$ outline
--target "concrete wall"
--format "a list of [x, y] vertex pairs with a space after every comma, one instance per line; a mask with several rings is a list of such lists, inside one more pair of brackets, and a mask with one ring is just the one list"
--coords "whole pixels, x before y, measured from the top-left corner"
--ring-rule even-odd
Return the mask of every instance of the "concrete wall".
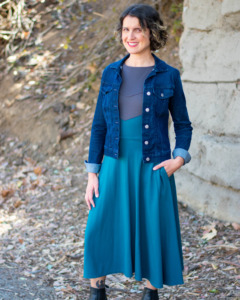
[[[190, 163], [178, 170], [175, 177], [179, 195], [182, 200], [193, 208], [197, 210], [222, 220], [240, 222], [240, 0], [186, 0], [184, 4], [183, 15], [184, 31], [180, 41], [180, 57], [184, 70], [182, 78], [190, 119], [194, 128], [191, 146], [189, 151], [192, 157]], [[174, 146], [174, 138], [172, 133], [171, 141]]]

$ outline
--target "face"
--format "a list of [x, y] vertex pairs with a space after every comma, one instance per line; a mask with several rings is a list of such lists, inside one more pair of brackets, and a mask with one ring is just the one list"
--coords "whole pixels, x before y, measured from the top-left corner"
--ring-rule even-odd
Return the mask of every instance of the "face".
[[126, 16], [123, 21], [122, 32], [122, 40], [125, 47], [127, 51], [131, 54], [143, 54], [147, 52], [151, 52], [150, 47], [150, 31], [147, 27], [144, 31], [140, 25], [138, 17]]

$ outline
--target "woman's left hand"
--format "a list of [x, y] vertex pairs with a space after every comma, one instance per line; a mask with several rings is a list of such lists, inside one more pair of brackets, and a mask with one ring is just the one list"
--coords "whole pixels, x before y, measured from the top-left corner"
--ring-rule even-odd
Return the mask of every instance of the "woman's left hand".
[[166, 160], [155, 166], [154, 166], [153, 170], [156, 170], [162, 167], [164, 167], [166, 172], [169, 178], [177, 169], [178, 169], [183, 165], [184, 161], [184, 159], [182, 157], [178, 156], [174, 159], [170, 159]]

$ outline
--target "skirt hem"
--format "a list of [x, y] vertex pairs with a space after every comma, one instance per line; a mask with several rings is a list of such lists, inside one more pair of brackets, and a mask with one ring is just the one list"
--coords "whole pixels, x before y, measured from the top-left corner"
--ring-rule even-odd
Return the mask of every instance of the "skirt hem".
[[172, 282], [163, 281], [163, 283], [159, 285], [160, 284], [154, 284], [154, 281], [151, 281], [149, 276], [135, 276], [135, 273], [129, 274], [127, 276], [127, 273], [119, 271], [113, 272], [105, 272], [105, 273], [98, 276], [84, 275], [83, 278], [86, 279], [92, 279], [104, 276], [115, 274], [122, 274], [126, 277], [130, 278], [130, 280], [133, 276], [136, 281], [141, 281], [144, 279], [149, 280], [152, 285], [156, 288], [163, 288], [163, 285], [172, 286], [185, 284], [183, 280], [175, 282], [176, 283]]

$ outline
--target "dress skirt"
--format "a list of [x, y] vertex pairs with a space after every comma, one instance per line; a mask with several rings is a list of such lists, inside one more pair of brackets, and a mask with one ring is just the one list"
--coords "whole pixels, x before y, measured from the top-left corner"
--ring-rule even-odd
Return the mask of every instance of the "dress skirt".
[[154, 171], [153, 167], [159, 163], [142, 163], [142, 115], [126, 120], [120, 119], [119, 159], [104, 155], [99, 175], [99, 197], [92, 196], [95, 204], [89, 211], [85, 233], [84, 248], [84, 267], [83, 278], [95, 278], [110, 274], [121, 273], [130, 278], [134, 275], [136, 280], [140, 281], [144, 278], [149, 280], [154, 287], [161, 288], [165, 285], [176, 285], [184, 283], [182, 272], [184, 267], [183, 260], [180, 227], [174, 173], [169, 178], [164, 167]]

